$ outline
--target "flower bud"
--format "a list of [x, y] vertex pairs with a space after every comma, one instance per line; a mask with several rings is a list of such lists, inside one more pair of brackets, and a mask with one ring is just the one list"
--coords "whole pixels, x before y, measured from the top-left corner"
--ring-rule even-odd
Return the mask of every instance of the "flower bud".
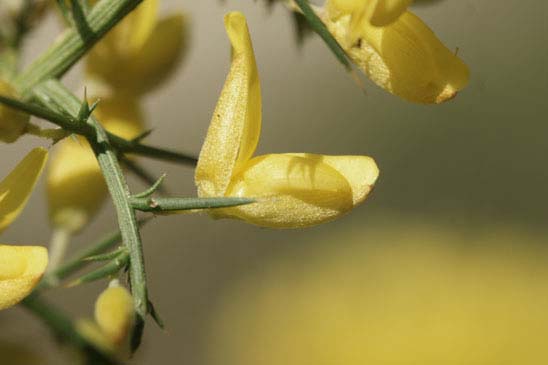
[[135, 313], [133, 308], [133, 299], [129, 291], [116, 282], [105, 290], [98, 298], [95, 305], [95, 320], [102, 332], [108, 339], [113, 344], [117, 346], [121, 345], [125, 339], [127, 339], [134, 322]]

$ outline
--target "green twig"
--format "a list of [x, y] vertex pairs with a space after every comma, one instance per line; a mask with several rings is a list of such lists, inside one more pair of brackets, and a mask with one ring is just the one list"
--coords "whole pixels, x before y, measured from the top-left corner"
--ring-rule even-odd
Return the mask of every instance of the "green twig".
[[[42, 280], [37, 290], [49, 288], [57, 285], [62, 280], [68, 277], [72, 274], [92, 263], [93, 262], [85, 260], [89, 257], [98, 255], [112, 248], [116, 245], [122, 242], [122, 237], [121, 232], [118, 230], [107, 235], [96, 243], [95, 243], [84, 249], [69, 260], [51, 272], [47, 273]], [[137, 222], [141, 227], [151, 219], [144, 219]]]
[[[110, 143], [108, 135], [97, 120], [92, 115], [87, 122], [95, 131], [95, 135], [85, 135], [96, 156], [102, 171], [116, 210], [123, 241], [129, 252], [130, 263], [129, 268], [130, 281], [136, 315], [136, 321], [135, 330], [132, 337], [132, 349], [136, 349], [139, 345], [144, 327], [144, 321], [148, 311], [148, 301], [144, 260], [141, 238], [134, 208], [130, 204], [130, 192], [118, 161], [117, 154]], [[64, 112], [68, 114], [73, 118], [77, 118], [82, 102], [68, 90], [58, 80], [51, 80], [42, 84], [51, 101], [59, 108], [63, 108]], [[50, 107], [47, 103], [44, 107]]]
[[225, 197], [217, 198], [175, 198], [177, 197], [165, 198], [137, 197], [131, 197], [131, 205], [136, 209], [146, 212], [166, 212], [183, 210], [202, 209], [209, 209], [230, 207], [249, 204], [255, 202], [255, 200], [246, 198]]
[[[61, 127], [65, 132], [78, 134], [92, 139], [95, 133], [93, 128], [87, 124], [80, 123], [78, 118], [74, 118], [63, 112], [63, 106], [55, 103], [58, 97], [50, 93], [52, 88], [48, 87], [48, 83], [56, 84], [58, 81], [46, 81], [33, 88], [32, 93], [36, 100], [47, 107], [28, 102], [18, 100], [0, 95], [0, 103], [1, 103], [34, 116], [47, 120]], [[127, 140], [108, 132], [107, 135], [114, 148], [119, 152], [133, 154], [186, 165], [195, 166], [198, 158], [178, 152], [158, 147], [142, 144], [140, 140]]]
[[91, 282], [118, 274], [123, 268], [127, 267], [129, 260], [129, 254], [126, 248], [117, 254], [112, 260], [97, 269], [87, 273], [76, 279], [66, 286], [71, 287]]

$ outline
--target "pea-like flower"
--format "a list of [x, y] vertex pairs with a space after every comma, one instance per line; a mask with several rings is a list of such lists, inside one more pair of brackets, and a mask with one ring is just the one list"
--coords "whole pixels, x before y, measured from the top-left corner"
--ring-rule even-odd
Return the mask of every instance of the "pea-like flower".
[[129, 93], [133, 95], [139, 95], [148, 92], [167, 78], [177, 66], [186, 47], [188, 30], [185, 15], [178, 13], [169, 15], [159, 20], [158, 15], [159, 0], [144, 0], [138, 7], [108, 33], [91, 51], [86, 60], [86, 73], [88, 80], [92, 80], [116, 90], [117, 93]]
[[200, 197], [245, 197], [256, 198], [256, 202], [248, 205], [212, 210], [211, 214], [215, 217], [237, 218], [260, 226], [286, 228], [311, 226], [337, 218], [365, 200], [378, 176], [378, 169], [373, 159], [366, 156], [331, 156], [300, 153], [272, 154], [253, 157], [259, 138], [261, 126], [261, 95], [258, 73], [251, 41], [245, 18], [241, 13], [233, 12], [225, 16], [225, 27], [232, 46], [232, 57], [231, 68], [222, 91], [203, 145], [196, 170], [195, 179]]
[[126, 288], [119, 285], [116, 282], [100, 294], [96, 302], [95, 307], [95, 320], [99, 327], [112, 344], [119, 345], [127, 338], [134, 321], [135, 314], [134, 312], [133, 299], [130, 293]]
[[384, 89], [409, 101], [420, 103], [440, 103], [451, 99], [468, 83], [469, 69], [457, 55], [442, 44], [430, 28], [415, 15], [406, 9], [411, 0], [328, 0], [319, 12], [322, 19], [330, 31], [353, 61], [371, 80]]
[[[0, 105], [0, 142], [10, 143], [14, 142], [24, 133], [30, 117], [26, 114], [15, 110], [5, 105]], [[18, 95], [15, 89], [8, 83], [6, 81], [0, 80], [0, 94], [7, 97], [14, 98], [18, 98]]]
[[[108, 190], [96, 158], [88, 142], [82, 137], [62, 139], [56, 146], [56, 150], [48, 169], [47, 182], [47, 189], [49, 208], [49, 215], [53, 226], [72, 232], [80, 230], [100, 208], [108, 194]], [[138, 102], [131, 98], [121, 97], [102, 100], [94, 113], [101, 122], [105, 129], [121, 137], [129, 139], [136, 137], [143, 131], [143, 117]]]
[[[12, 306], [26, 297], [38, 283], [46, 268], [48, 261], [47, 251], [44, 247], [26, 246], [13, 246], [0, 244], [0, 310]], [[47, 160], [47, 151], [42, 148], [36, 148], [30, 152], [0, 184], [0, 233], [4, 230], [14, 221], [24, 208]]]
[[102, 292], [97, 299], [95, 305], [95, 320], [82, 319], [76, 322], [77, 329], [81, 334], [105, 352], [114, 354], [123, 352], [126, 341], [134, 323], [135, 315], [133, 307], [133, 299], [130, 292], [124, 287], [120, 285], [117, 280], [113, 280], [107, 289]]

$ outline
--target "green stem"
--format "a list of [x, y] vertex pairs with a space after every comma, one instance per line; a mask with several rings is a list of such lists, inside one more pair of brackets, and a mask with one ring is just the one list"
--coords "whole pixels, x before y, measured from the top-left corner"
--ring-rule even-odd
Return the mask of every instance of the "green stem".
[[131, 205], [136, 209], [146, 212], [165, 212], [198, 209], [209, 209], [230, 207], [248, 204], [255, 202], [255, 200], [246, 198], [225, 197], [217, 198], [176, 198], [178, 197], [164, 198], [138, 197], [131, 197]]
[[[88, 138], [94, 138], [95, 132], [94, 128], [87, 124], [83, 124], [63, 113], [64, 106], [54, 103], [60, 97], [49, 93], [56, 91], [47, 86], [49, 82], [56, 83], [58, 81], [46, 81], [35, 86], [32, 90], [32, 96], [39, 102], [48, 107], [43, 107], [30, 102], [22, 101], [0, 95], [0, 103], [1, 103], [34, 116], [47, 120], [61, 127], [61, 131], [53, 130], [41, 130], [37, 127], [30, 125], [29, 133], [49, 138], [56, 139], [62, 137], [62, 134], [73, 133], [82, 135]], [[194, 166], [197, 164], [197, 158], [178, 152], [166, 149], [143, 144], [138, 140], [127, 140], [108, 132], [106, 133], [112, 145], [118, 152], [139, 155], [146, 157], [187, 165]], [[42, 131], [47, 133], [45, 136]]]
[[43, 321], [56, 335], [69, 342], [76, 347], [85, 351], [88, 360], [90, 364], [117, 364], [117, 362], [104, 353], [93, 344], [86, 340], [75, 328], [71, 319], [65, 316], [62, 311], [45, 302], [38, 294], [32, 294], [24, 299], [21, 304], [28, 310]]
[[124, 250], [119, 252], [117, 256], [113, 259], [104, 265], [97, 269], [85, 274], [67, 285], [69, 287], [71, 287], [91, 282], [108, 277], [119, 275], [120, 271], [127, 266], [129, 259], [129, 255], [125, 247]]
[[[134, 307], [137, 317], [134, 335], [132, 339], [132, 348], [136, 349], [139, 345], [144, 327], [144, 320], [148, 312], [148, 301], [144, 260], [141, 238], [134, 208], [130, 204], [130, 192], [118, 161], [116, 153], [110, 142], [107, 134], [96, 119], [92, 115], [87, 123], [95, 129], [95, 136], [86, 136], [96, 156], [104, 176], [105, 181], [115, 206], [123, 241], [128, 249], [130, 257], [130, 264], [129, 273], [132, 293], [134, 300]], [[43, 84], [52, 102], [59, 107], [63, 108], [65, 113], [77, 119], [82, 102], [68, 90], [58, 81], [51, 80]]]
[[[37, 290], [49, 288], [57, 285], [62, 280], [81, 269], [92, 263], [92, 261], [87, 261], [86, 258], [98, 255], [112, 248], [123, 240], [121, 233], [118, 229], [115, 233], [114, 231], [97, 242], [87, 247], [69, 260], [44, 276]], [[141, 226], [149, 220], [141, 220], [137, 223]]]
[[22, 95], [26, 95], [31, 88], [42, 81], [52, 78], [58, 78], [64, 75], [100, 38], [138, 5], [143, 1], [141, 0], [100, 0], [93, 8], [87, 17], [85, 17], [87, 33], [83, 34], [78, 26], [67, 29], [49, 49], [16, 78], [15, 83], [16, 87]]

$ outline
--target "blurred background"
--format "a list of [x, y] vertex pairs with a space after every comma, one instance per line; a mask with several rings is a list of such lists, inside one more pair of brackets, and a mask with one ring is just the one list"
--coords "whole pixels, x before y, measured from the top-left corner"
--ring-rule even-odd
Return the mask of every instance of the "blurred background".
[[[189, 48], [180, 69], [165, 87], [146, 99], [147, 122], [156, 129], [149, 142], [198, 154], [229, 65], [229, 45], [223, 27], [223, 14], [238, 9], [247, 15], [261, 77], [263, 101], [263, 130], [257, 153], [302, 152], [329, 154], [366, 154], [374, 157], [382, 171], [375, 190], [366, 203], [338, 221], [305, 230], [266, 230], [232, 220], [212, 221], [206, 214], [156, 218], [143, 229], [151, 298], [168, 326], [163, 332], [149, 320], [143, 345], [132, 362], [136, 364], [176, 363], [197, 365], [238, 364], [536, 364], [548, 362], [548, 350], [541, 344], [548, 334], [548, 194], [547, 137], [548, 55], [547, 2], [446, 0], [413, 7], [415, 11], [450, 49], [458, 47], [460, 56], [471, 69], [470, 85], [453, 100], [437, 107], [406, 103], [366, 81], [364, 94], [316, 35], [298, 47], [290, 13], [279, 4], [269, 8], [264, 0], [188, 1], [162, 0], [163, 11], [184, 11], [190, 18]], [[20, 345], [36, 354], [32, 364], [57, 364], [66, 360], [46, 329], [21, 308], [0, 312], [0, 361]], [[45, 245], [50, 237], [43, 180], [23, 214], [2, 236], [2, 242]], [[51, 291], [50, 299], [77, 317], [92, 316], [94, 300], [106, 283]], [[172, 194], [195, 196], [193, 169], [143, 159], [144, 165], [157, 175], [167, 172], [166, 186]], [[113, 207], [108, 203], [89, 227], [73, 241], [75, 250], [116, 228]], [[29, 61], [46, 48], [60, 30], [56, 19], [51, 15], [28, 43], [25, 57]], [[2, 146], [0, 176], [4, 176], [31, 147], [45, 142], [27, 136], [20, 143]], [[65, 80], [74, 90], [83, 94], [77, 68]], [[132, 187], [141, 188], [143, 184], [133, 178]]]

